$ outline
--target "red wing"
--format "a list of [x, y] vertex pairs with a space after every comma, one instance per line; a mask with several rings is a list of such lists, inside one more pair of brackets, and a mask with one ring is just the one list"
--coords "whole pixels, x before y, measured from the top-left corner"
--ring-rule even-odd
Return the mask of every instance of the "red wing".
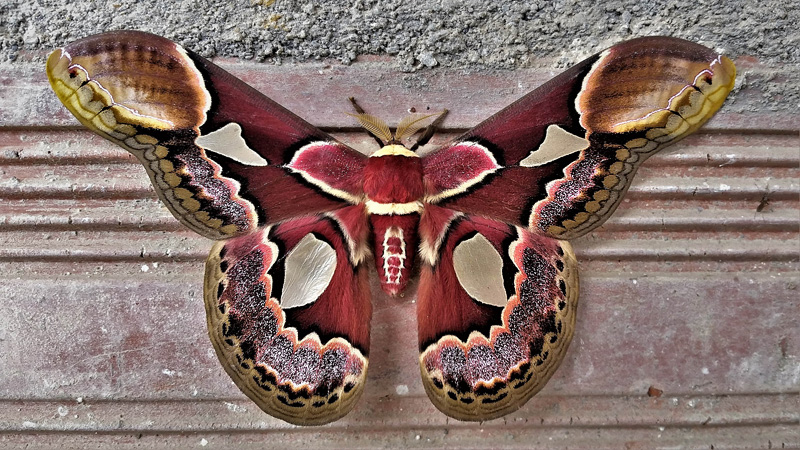
[[350, 411], [363, 390], [366, 376], [371, 309], [367, 271], [361, 263], [366, 255], [363, 249], [352, 246], [352, 242], [363, 241], [366, 224], [352, 222], [353, 217], [364, 217], [361, 206], [353, 206], [329, 215], [292, 220], [214, 245], [206, 264], [205, 297], [209, 333], [222, 365], [242, 391], [267, 413], [295, 424], [311, 425], [327, 423], [341, 417]]
[[696, 130], [718, 110], [734, 85], [735, 68], [729, 59], [697, 44], [675, 38], [653, 37], [626, 41], [590, 58], [561, 74], [468, 132], [443, 149], [424, 158], [427, 202], [460, 211], [483, 216], [522, 226], [561, 239], [569, 239], [582, 235], [601, 224], [614, 211], [640, 163], [661, 148]]
[[478, 217], [468, 216], [442, 208], [427, 206], [420, 223], [423, 259], [417, 304], [421, 371], [425, 388], [432, 402], [444, 413], [460, 420], [487, 420], [501, 416], [517, 409], [542, 388], [561, 363], [573, 334], [578, 295], [577, 263], [568, 242], [530, 233], [525, 229]]
[[222, 239], [253, 231], [260, 226], [302, 215], [332, 210], [360, 200], [361, 178], [366, 157], [336, 141], [244, 83], [208, 61], [164, 38], [142, 32], [121, 31], [87, 37], [52, 53], [47, 62], [47, 71], [51, 85], [61, 101], [87, 127], [136, 155], [144, 165], [160, 197], [177, 218], [193, 230], [211, 239]]

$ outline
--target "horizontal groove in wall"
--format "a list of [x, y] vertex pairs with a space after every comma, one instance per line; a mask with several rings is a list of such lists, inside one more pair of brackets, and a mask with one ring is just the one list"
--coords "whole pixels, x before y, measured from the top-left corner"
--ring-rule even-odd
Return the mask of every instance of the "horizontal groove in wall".
[[[731, 132], [725, 134], [702, 129], [685, 139], [669, 147], [671, 149], [651, 157], [647, 165], [672, 165], [681, 166], [690, 165], [715, 167], [738, 166], [797, 167], [799, 156], [797, 150], [800, 139], [798, 130], [789, 134]], [[49, 129], [21, 131], [0, 127], [0, 165], [33, 165], [37, 164], [56, 165], [81, 164], [123, 164], [132, 162], [136, 159], [124, 150], [83, 128], [55, 130]], [[365, 130], [354, 130], [347, 132], [334, 132], [334, 137], [366, 154], [376, 151], [378, 146]], [[460, 134], [448, 129], [442, 129], [435, 134], [432, 142], [421, 150], [419, 154], [426, 154]]]
[[[435, 69], [404, 76], [397, 76], [397, 68], [385, 63], [357, 62], [348, 66], [332, 66], [324, 64], [290, 64], [273, 66], [253, 63], [222, 64], [234, 75], [248, 81], [251, 85], [291, 111], [317, 126], [335, 128], [355, 125], [343, 112], [351, 110], [346, 98], [355, 96], [369, 113], [393, 122], [399, 120], [411, 106], [421, 111], [449, 109], [448, 123], [453, 127], [464, 128], [475, 125], [550, 79], [560, 71], [544, 68], [519, 69], [513, 71], [471, 72], [443, 69]], [[769, 90], [780, 88], [780, 79], [794, 79], [796, 70], [792, 67], [777, 67], [745, 61], [748, 82], [741, 84], [723, 109], [706, 125], [707, 129], [797, 130], [796, 111], [787, 107], [765, 110], [763, 103], [770, 100], [774, 103], [774, 92]], [[13, 127], [74, 125], [75, 121], [59, 104], [49, 87], [42, 65], [27, 63], [7, 66], [0, 70], [0, 97], [6, 100], [0, 104], [0, 122]], [[32, 98], [38, 99], [37, 108], [29, 108]], [[374, 86], [382, 86], [380, 95], [377, 99]], [[543, 66], [552, 65], [552, 61], [540, 61]]]
[[[81, 207], [54, 205], [38, 208], [29, 208], [23, 205], [0, 205], [0, 231], [166, 231], [179, 231], [185, 228], [157, 201], [118, 202], [111, 206], [94, 206], [89, 201]], [[694, 209], [656, 208], [651, 205], [646, 209], [639, 208], [634, 204], [618, 209], [614, 217], [603, 225], [601, 230], [606, 232], [625, 231], [654, 231], [663, 233], [687, 231], [697, 231], [722, 233], [727, 232], [760, 231], [768, 232], [797, 231], [799, 227], [797, 211], [788, 205], [779, 209], [772, 201], [767, 212], [758, 212], [755, 207], [747, 209], [732, 209], [700, 208]], [[130, 208], [132, 212], [120, 214], [120, 209]], [[141, 203], [142, 205], [130, 205], [130, 203]]]
[[[131, 233], [108, 231], [75, 234], [70, 232], [60, 234], [52, 233], [45, 236], [20, 234], [16, 232], [8, 232], [0, 235], [0, 261], [67, 261], [71, 260], [90, 261], [130, 261], [145, 258], [152, 261], [173, 261], [205, 260], [211, 241], [183, 233]], [[633, 260], [681, 261], [686, 260], [743, 261], [797, 261], [799, 245], [794, 242], [787, 243], [784, 239], [666, 239], [657, 240], [652, 238], [602, 239], [586, 239], [576, 241], [576, 254], [582, 260], [614, 261]]]
[[[73, 399], [16, 402], [0, 400], [0, 411], [17, 411], [13, 414], [0, 412], [0, 433], [27, 431], [97, 432], [114, 433], [138, 432], [157, 433], [224, 431], [236, 432], [282, 430], [290, 427], [267, 417], [241, 398], [185, 401], [100, 401], [84, 398], [79, 404]], [[711, 427], [755, 425], [798, 425], [800, 402], [789, 394], [754, 394], [750, 395], [734, 395], [721, 399], [701, 395], [691, 396], [640, 397], [544, 395], [532, 401], [533, 412], [526, 419], [527, 427], [542, 429], [567, 426], [601, 428], [660, 427], [685, 427], [703, 425]], [[335, 424], [322, 428], [328, 431], [381, 429], [386, 414], [391, 410], [404, 411], [395, 418], [392, 428], [429, 428], [447, 425], [453, 430], [472, 428], [470, 423], [449, 421], [435, 412], [426, 397], [409, 396], [397, 399], [386, 399], [365, 395], [361, 406], [354, 411], [346, 424]], [[520, 415], [513, 413], [504, 420], [507, 427], [514, 428]], [[612, 408], [620, 412], [612, 420], [601, 412]], [[48, 417], [50, 411], [67, 410], [64, 416]], [[686, 408], [689, 412], [676, 417], [673, 412]], [[549, 405], [558, 405], [556, 410], [548, 409]], [[126, 418], [122, 424], [119, 417]]]

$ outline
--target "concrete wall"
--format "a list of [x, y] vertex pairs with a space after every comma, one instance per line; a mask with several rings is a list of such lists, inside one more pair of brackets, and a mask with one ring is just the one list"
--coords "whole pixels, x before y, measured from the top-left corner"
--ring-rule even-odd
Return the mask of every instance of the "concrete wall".
[[0, 54], [3, 60], [13, 59], [23, 52], [51, 48], [86, 35], [113, 29], [137, 29], [164, 35], [208, 56], [223, 56], [275, 61], [288, 57], [299, 61], [326, 58], [349, 62], [361, 55], [391, 55], [403, 69], [426, 66], [514, 68], [527, 66], [531, 57], [575, 58], [630, 37], [665, 34], [685, 38], [724, 50], [732, 56], [749, 55], [767, 62], [797, 64], [800, 59], [800, 4], [796, 1], [753, 1], [619, 0], [606, 2], [453, 0], [371, 1], [214, 0], [144, 1], [42, 1], [6, 0], [0, 8]]
[[[734, 58], [747, 58], [774, 68], [775, 75], [784, 78], [763, 100], [762, 106], [771, 109], [788, 110], [800, 105], [800, 30], [800, 1], [764, 1], [621, 0], [604, 2], [560, 1], [494, 1], [490, 0], [336, 1], [248, 0], [104, 1], [4, 0], [0, 6], [0, 64], [18, 60], [42, 59], [42, 52], [87, 35], [115, 29], [136, 29], [166, 36], [204, 55], [239, 58], [270, 62], [325, 60], [347, 64], [367, 54], [385, 58], [391, 71], [412, 71], [437, 66], [475, 70], [510, 69], [534, 66], [563, 67], [621, 40], [644, 35], [668, 35], [689, 39], [723, 51]], [[765, 81], [740, 70], [740, 85]]]

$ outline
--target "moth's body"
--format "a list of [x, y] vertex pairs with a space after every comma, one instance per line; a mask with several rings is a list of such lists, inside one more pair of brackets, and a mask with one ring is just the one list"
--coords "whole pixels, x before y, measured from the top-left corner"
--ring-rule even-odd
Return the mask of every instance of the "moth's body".
[[424, 187], [423, 174], [421, 161], [417, 154], [398, 144], [386, 145], [371, 155], [365, 166], [363, 187], [366, 201], [366, 207], [374, 240], [373, 251], [377, 271], [382, 289], [390, 295], [396, 295], [405, 289], [413, 269], [418, 241], [418, 226], [423, 207]]
[[416, 303], [422, 383], [431, 400], [442, 412], [461, 420], [489, 420], [515, 411], [544, 386], [563, 359], [574, 330], [578, 293], [577, 263], [568, 241], [601, 226], [620, 202], [641, 162], [658, 150], [699, 128], [722, 104], [734, 83], [735, 68], [730, 60], [694, 43], [662, 36], [626, 41], [583, 61], [438, 150], [421, 157], [398, 143], [418, 130], [416, 119], [400, 121], [394, 134], [384, 124], [361, 113], [361, 124], [386, 145], [369, 157], [345, 146], [210, 62], [164, 38], [144, 33], [124, 31], [88, 37], [53, 52], [47, 62], [48, 78], [60, 101], [87, 127], [139, 157], [163, 203], [191, 230], [216, 241], [206, 263], [204, 297], [210, 338], [225, 370], [244, 393], [266, 412], [289, 422], [307, 425], [328, 423], [348, 414], [363, 391], [368, 363], [371, 305], [366, 263], [370, 243], [383, 290], [393, 295], [405, 289], [416, 264], [420, 277]]

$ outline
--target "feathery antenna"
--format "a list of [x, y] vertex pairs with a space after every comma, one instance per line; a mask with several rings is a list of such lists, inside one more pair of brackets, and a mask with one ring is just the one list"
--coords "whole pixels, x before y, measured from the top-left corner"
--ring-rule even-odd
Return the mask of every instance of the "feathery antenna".
[[[366, 129], [376, 140], [381, 146], [393, 144], [402, 144], [402, 141], [412, 136], [422, 129], [423, 132], [418, 140], [410, 149], [412, 151], [428, 142], [449, 111], [446, 109], [439, 113], [427, 114], [412, 114], [407, 116], [402, 119], [393, 134], [385, 122], [379, 118], [366, 113], [358, 104], [354, 97], [348, 97], [356, 113], [346, 113], [357, 118], [362, 127]], [[432, 121], [426, 124], [426, 121], [433, 117], [437, 117]]]

